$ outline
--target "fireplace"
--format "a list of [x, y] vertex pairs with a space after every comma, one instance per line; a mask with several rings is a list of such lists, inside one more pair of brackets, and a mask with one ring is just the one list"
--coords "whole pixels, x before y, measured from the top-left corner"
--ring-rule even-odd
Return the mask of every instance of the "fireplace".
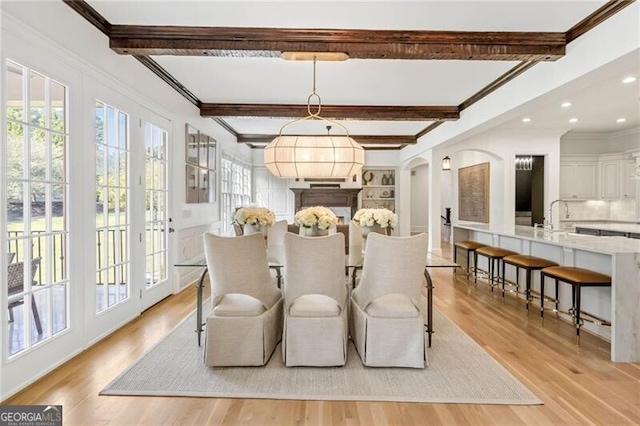
[[[358, 207], [358, 193], [362, 190], [359, 188], [291, 188], [295, 195], [295, 213], [303, 208], [317, 206], [323, 206], [329, 208], [334, 208], [338, 210], [345, 209], [345, 213], [350, 212], [350, 220], [355, 214]], [[347, 220], [344, 224], [339, 224], [336, 231], [343, 234], [345, 238], [345, 252], [348, 253], [349, 249], [349, 226]], [[297, 225], [289, 225], [289, 232], [298, 233]]]
[[291, 188], [295, 195], [295, 210], [296, 212], [303, 208], [315, 206], [322, 206], [330, 208], [337, 207], [349, 208], [351, 219], [355, 214], [358, 207], [358, 202], [357, 198], [358, 194], [361, 190], [360, 188]]

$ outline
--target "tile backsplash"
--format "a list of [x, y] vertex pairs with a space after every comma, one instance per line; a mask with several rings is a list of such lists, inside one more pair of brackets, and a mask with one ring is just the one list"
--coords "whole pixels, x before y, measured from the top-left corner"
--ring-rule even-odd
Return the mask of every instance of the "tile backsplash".
[[570, 215], [569, 221], [574, 221], [585, 220], [592, 221], [596, 220], [611, 221], [623, 221], [634, 222], [638, 220], [636, 217], [636, 200], [614, 200], [610, 201], [604, 200], [574, 201], [568, 200]]

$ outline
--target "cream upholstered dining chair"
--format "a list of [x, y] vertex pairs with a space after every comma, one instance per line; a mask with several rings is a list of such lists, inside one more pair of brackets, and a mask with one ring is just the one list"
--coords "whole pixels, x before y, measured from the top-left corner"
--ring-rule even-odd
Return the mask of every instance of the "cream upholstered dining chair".
[[361, 278], [358, 285], [351, 293], [351, 336], [361, 359], [364, 365], [374, 367], [402, 367], [425, 368], [426, 358], [425, 336], [423, 314], [424, 305], [421, 301], [421, 291], [425, 284], [424, 268], [427, 251], [427, 237], [425, 233], [409, 237], [393, 237], [371, 232], [368, 237]]
[[284, 310], [284, 321], [282, 347], [285, 366], [341, 366], [345, 364], [347, 356], [348, 334], [348, 291], [345, 274], [345, 260], [344, 235], [340, 233], [321, 237], [308, 237], [287, 233], [285, 237]]
[[288, 224], [286, 220], [280, 220], [282, 221], [277, 221], [272, 225], [268, 227], [267, 234], [267, 250], [268, 260], [282, 264], [284, 261], [284, 237], [288, 230]]
[[212, 312], [206, 320], [204, 361], [207, 366], [254, 366], [266, 364], [282, 337], [282, 294], [272, 280], [269, 269], [263, 234], [259, 233], [236, 237], [223, 237], [205, 232], [204, 239], [205, 254], [211, 285]]

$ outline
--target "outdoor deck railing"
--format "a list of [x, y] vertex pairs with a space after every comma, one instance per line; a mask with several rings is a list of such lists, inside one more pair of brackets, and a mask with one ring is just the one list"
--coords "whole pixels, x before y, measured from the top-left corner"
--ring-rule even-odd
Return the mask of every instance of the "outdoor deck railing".
[[[54, 283], [63, 280], [65, 271], [65, 257], [66, 233], [49, 233], [45, 235], [45, 231], [31, 231], [31, 250], [33, 258], [42, 258], [43, 262], [35, 277], [37, 283], [42, 283], [45, 272], [44, 266], [49, 259], [53, 260], [52, 270]], [[107, 244], [108, 250], [106, 254], [111, 261], [118, 260], [114, 266], [120, 268], [120, 276], [125, 277], [125, 266], [123, 262], [125, 254], [125, 247], [127, 239], [126, 230], [122, 229], [108, 229], [105, 242], [104, 230], [96, 230], [96, 247], [97, 253], [101, 253], [103, 244]], [[8, 253], [14, 253], [13, 262], [24, 261], [23, 237], [24, 231], [8, 231]], [[97, 270], [101, 270], [105, 265], [104, 255], [98, 255], [96, 263]], [[49, 236], [52, 241], [51, 256], [46, 256], [46, 240]], [[116, 279], [110, 274], [106, 274], [111, 278]], [[106, 284], [116, 284], [114, 281]]]

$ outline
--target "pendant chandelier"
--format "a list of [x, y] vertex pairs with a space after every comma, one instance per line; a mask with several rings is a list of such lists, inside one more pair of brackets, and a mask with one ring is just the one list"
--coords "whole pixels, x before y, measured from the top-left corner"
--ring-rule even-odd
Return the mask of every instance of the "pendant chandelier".
[[[338, 122], [321, 117], [321, 98], [316, 92], [316, 56], [313, 56], [313, 92], [308, 96], [307, 105], [308, 116], [287, 123], [281, 127], [279, 134], [264, 150], [264, 163], [271, 173], [280, 178], [349, 178], [356, 174], [360, 174], [364, 161], [364, 150], [355, 140], [350, 137], [347, 128]], [[284, 131], [287, 127], [307, 120], [321, 120], [328, 124], [327, 129], [334, 125], [342, 129], [346, 135], [284, 135]], [[317, 100], [317, 110], [313, 113], [311, 104], [313, 100]]]
[[515, 159], [515, 170], [518, 171], [530, 171], [532, 170], [533, 162], [533, 157], [530, 155], [517, 155]]

